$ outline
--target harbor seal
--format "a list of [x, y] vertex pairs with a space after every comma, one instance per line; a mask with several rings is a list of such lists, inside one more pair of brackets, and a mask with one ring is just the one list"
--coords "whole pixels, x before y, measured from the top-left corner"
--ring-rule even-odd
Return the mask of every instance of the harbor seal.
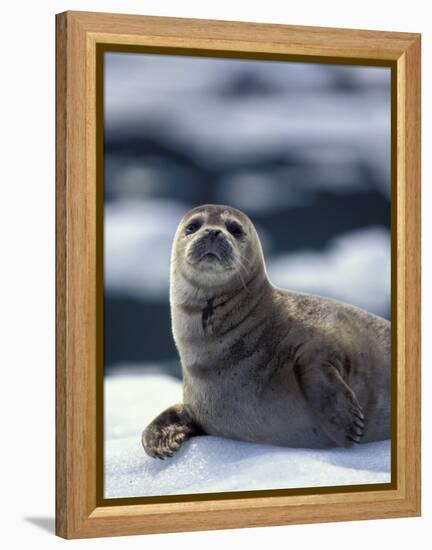
[[142, 445], [149, 456], [162, 459], [173, 455], [183, 442], [193, 436], [207, 434], [246, 441], [305, 448], [348, 447], [358, 443], [387, 439], [390, 435], [390, 322], [356, 307], [323, 297], [276, 288], [267, 277], [260, 240], [252, 222], [243, 212], [228, 206], [204, 205], [190, 211], [182, 218], [173, 242], [170, 273], [170, 301], [173, 336], [180, 356], [183, 375], [183, 402], [172, 406], [155, 418], [142, 434]]

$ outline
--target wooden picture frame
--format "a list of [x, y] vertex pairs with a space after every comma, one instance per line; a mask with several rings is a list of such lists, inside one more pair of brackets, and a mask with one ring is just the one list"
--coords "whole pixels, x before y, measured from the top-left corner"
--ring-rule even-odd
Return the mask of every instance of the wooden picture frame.
[[[57, 114], [56, 122], [56, 533], [63, 538], [91, 537], [380, 518], [420, 515], [420, 38], [418, 34], [139, 16], [78, 12], [57, 14], [56, 87]], [[328, 63], [365, 64], [390, 67], [392, 72], [392, 317], [393, 396], [392, 483], [385, 487], [351, 487], [325, 491], [314, 489], [275, 495], [265, 493], [247, 497], [226, 493], [208, 498], [170, 499], [142, 504], [120, 502], [110, 505], [101, 498], [100, 447], [97, 436], [103, 428], [98, 386], [100, 382], [103, 290], [96, 275], [101, 268], [101, 193], [100, 176], [103, 145], [97, 130], [101, 114], [101, 86], [97, 87], [98, 59], [107, 43], [129, 51], [144, 47], [151, 51], [166, 49], [265, 59], [285, 59]]]

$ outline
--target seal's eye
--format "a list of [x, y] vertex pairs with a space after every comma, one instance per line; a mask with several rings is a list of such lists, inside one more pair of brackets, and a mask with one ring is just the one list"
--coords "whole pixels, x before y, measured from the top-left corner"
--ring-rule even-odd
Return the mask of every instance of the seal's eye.
[[240, 238], [244, 235], [244, 231], [239, 223], [233, 220], [227, 220], [225, 224], [228, 231], [236, 238]]
[[201, 226], [202, 225], [200, 221], [196, 220], [191, 222], [186, 226], [185, 232], [186, 234], [187, 235], [191, 234], [197, 231]]

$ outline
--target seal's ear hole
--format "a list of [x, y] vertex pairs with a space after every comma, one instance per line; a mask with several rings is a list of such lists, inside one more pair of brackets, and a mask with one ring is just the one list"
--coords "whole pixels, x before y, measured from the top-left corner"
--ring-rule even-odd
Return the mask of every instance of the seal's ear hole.
[[241, 238], [244, 234], [244, 232], [242, 226], [237, 222], [233, 220], [228, 220], [224, 223], [228, 231], [236, 238]]

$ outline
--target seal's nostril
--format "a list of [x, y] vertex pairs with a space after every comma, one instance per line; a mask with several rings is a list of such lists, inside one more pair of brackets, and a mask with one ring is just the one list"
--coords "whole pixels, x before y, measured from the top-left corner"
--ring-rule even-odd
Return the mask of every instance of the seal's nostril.
[[206, 229], [207, 234], [212, 237], [215, 238], [217, 235], [221, 233], [221, 230], [217, 229]]

